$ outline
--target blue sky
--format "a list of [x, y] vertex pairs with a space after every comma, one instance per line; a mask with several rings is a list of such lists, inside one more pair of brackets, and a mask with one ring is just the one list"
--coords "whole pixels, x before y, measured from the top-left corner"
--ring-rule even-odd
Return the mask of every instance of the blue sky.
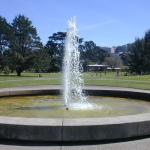
[[19, 14], [23, 14], [28, 17], [32, 20], [33, 24], [37, 29], [42, 41], [45, 43], [47, 42], [49, 36], [53, 33], [59, 31], [66, 31], [67, 20], [72, 16], [76, 16], [77, 22], [78, 27], [80, 36], [84, 38], [84, 40], [93, 40], [97, 45], [104, 46], [115, 46], [133, 42], [136, 37], [143, 37], [145, 32], [150, 28], [150, 0], [0, 0], [0, 15], [6, 18], [10, 23], [14, 17]]

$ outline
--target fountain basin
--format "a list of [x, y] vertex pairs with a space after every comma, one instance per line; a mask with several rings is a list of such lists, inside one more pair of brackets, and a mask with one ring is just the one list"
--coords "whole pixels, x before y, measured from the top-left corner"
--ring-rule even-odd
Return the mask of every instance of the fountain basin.
[[[143, 136], [150, 135], [150, 113], [144, 113], [140, 114], [132, 115], [109, 117], [101, 118], [72, 118], [74, 119], [68, 118], [34, 118], [12, 117], [0, 117], [0, 138], [3, 139], [19, 140], [36, 141], [64, 142], [77, 141], [88, 141], [107, 140], [127, 138]], [[120, 89], [116, 88], [108, 88], [106, 87], [102, 89], [101, 87], [89, 87], [85, 89], [89, 95], [104, 96], [107, 94], [107, 96], [123, 97], [127, 97], [131, 98], [138, 97], [139, 100], [143, 99], [148, 101], [150, 98], [150, 93], [149, 91], [129, 89], [124, 88]], [[54, 86], [54, 87], [34, 87], [7, 89], [0, 90], [0, 96], [3, 97], [9, 96], [30, 95], [38, 95], [47, 94], [56, 95], [61, 93], [59, 87]]]
[[69, 108], [67, 111], [65, 106], [64, 105], [62, 96], [54, 95], [36, 95], [32, 96], [16, 96], [6, 97], [0, 98], [0, 116], [14, 117], [35, 118], [95, 118], [112, 117], [134, 115], [146, 113], [150, 113], [150, 103], [147, 101], [128, 98], [109, 97], [103, 96], [87, 96], [88, 102], [81, 103], [79, 102], [71, 103]]

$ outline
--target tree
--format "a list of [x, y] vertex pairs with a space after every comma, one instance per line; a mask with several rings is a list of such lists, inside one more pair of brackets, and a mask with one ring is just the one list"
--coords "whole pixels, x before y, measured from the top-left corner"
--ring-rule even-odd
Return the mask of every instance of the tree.
[[150, 73], [150, 30], [145, 33], [144, 42], [144, 49], [143, 56], [144, 54], [144, 59], [145, 65], [144, 63], [145, 70], [143, 71]]
[[8, 48], [9, 44], [8, 37], [10, 29], [10, 26], [7, 22], [5, 18], [0, 17], [0, 69], [3, 69], [5, 66], [5, 59], [3, 54]]
[[117, 67], [122, 67], [122, 62], [119, 56], [109, 56], [111, 57], [106, 57], [104, 63], [104, 64], [112, 67], [112, 68]]
[[48, 71], [60, 71], [62, 67], [63, 59], [64, 49], [64, 45], [66, 36], [66, 32], [58, 32], [56, 33], [55, 33], [51, 36], [50, 36], [48, 41], [45, 47], [44, 47], [47, 54], [48, 54], [49, 60], [49, 67]]
[[144, 38], [142, 39], [137, 38], [134, 43], [130, 44], [127, 45], [127, 51], [122, 55], [122, 59], [123, 58], [125, 63], [128, 64], [130, 71], [135, 73], [138, 74], [145, 74], [150, 73], [150, 30], [146, 32]]
[[98, 46], [96, 46], [95, 55], [96, 55], [95, 58], [97, 60], [97, 64], [100, 64], [104, 62], [105, 58], [109, 56], [108, 52], [107, 52], [100, 47]]
[[129, 68], [131, 72], [136, 72], [134, 73], [140, 74], [146, 71], [145, 68], [146, 70], [145, 65], [145, 59], [144, 52], [145, 54], [144, 49], [144, 40], [142, 39], [136, 39], [134, 43], [129, 46], [128, 47], [129, 63], [128, 61], [129, 65]]
[[121, 46], [117, 46], [115, 50], [116, 51], [114, 52], [119, 54], [125, 52], [127, 48], [127, 45], [123, 45]]
[[100, 64], [103, 62], [105, 57], [108, 56], [108, 52], [107, 52], [101, 48], [102, 47], [96, 46], [96, 44], [92, 41], [86, 41], [85, 43], [84, 41], [83, 48], [83, 49], [81, 53], [82, 58], [87, 64], [91, 63], [95, 63]]
[[11, 31], [10, 42], [10, 49], [9, 56], [11, 64], [15, 69], [17, 73], [17, 76], [20, 76], [23, 71], [30, 68], [33, 65], [34, 51], [40, 48], [42, 45], [40, 41], [40, 39], [37, 35], [37, 33], [36, 28], [32, 26], [32, 22], [29, 19], [22, 15], [18, 15], [20, 16], [15, 17], [11, 26], [12, 27]]
[[48, 72], [49, 70], [50, 62], [49, 55], [46, 49], [43, 48], [35, 52], [34, 64], [33, 67], [34, 71], [38, 73], [43, 72]]

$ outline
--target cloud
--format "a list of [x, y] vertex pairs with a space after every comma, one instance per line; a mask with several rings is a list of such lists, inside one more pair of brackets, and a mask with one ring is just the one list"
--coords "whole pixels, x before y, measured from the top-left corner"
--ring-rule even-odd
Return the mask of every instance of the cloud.
[[117, 21], [119, 20], [111, 19], [113, 20], [108, 20], [101, 22], [97, 23], [84, 26], [79, 29], [83, 31], [84, 30], [89, 30], [93, 29], [107, 25], [115, 23], [119, 22]]

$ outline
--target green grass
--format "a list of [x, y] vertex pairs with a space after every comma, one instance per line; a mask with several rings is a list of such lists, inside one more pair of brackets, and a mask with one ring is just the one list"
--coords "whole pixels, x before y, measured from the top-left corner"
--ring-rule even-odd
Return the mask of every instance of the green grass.
[[[109, 86], [122, 87], [126, 87], [140, 89], [145, 89], [150, 90], [150, 75], [145, 75], [141, 76], [135, 75], [126, 76], [125, 77], [123, 72], [120, 73], [119, 77], [116, 77], [116, 76], [115, 72], [110, 72], [105, 75], [104, 73], [97, 73], [97, 76], [96, 73], [84, 73], [85, 85], [94, 85]], [[62, 74], [60, 73], [41, 73], [42, 77], [38, 77], [39, 74], [37, 73], [23, 73], [21, 77], [17, 77], [16, 74], [12, 74], [8, 75], [0, 74], [0, 88], [14, 87], [25, 86], [44, 85], [54, 85], [61, 84], [62, 82]]]

